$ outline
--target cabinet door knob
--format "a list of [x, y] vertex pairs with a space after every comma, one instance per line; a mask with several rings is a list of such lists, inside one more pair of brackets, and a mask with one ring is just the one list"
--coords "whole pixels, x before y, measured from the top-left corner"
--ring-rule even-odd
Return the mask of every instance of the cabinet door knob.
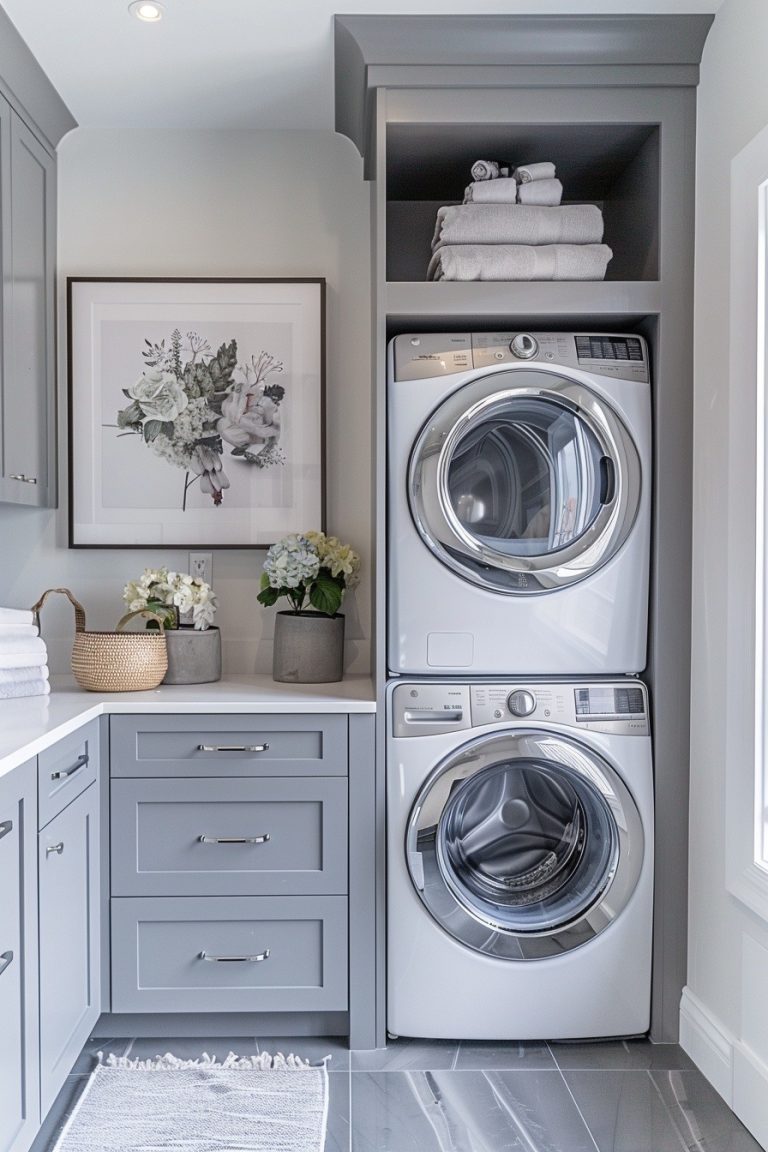
[[7, 835], [12, 831], [13, 827], [13, 820], [6, 820], [1, 822], [0, 823], [0, 839]]
[[213, 752], [242, 752], [259, 753], [269, 750], [270, 745], [267, 743], [253, 746], [237, 745], [216, 746], [201, 744], [197, 745], [197, 751], [210, 753]]
[[252, 837], [219, 837], [209, 836], [204, 834], [199, 836], [199, 842], [205, 844], [261, 844], [269, 842], [271, 838], [270, 834], [266, 833]]
[[82, 754], [73, 765], [66, 769], [51, 773], [51, 780], [53, 781], [67, 778], [89, 763], [89, 758], [88, 754]]
[[53, 853], [60, 855], [63, 853], [64, 847], [64, 842], [60, 842], [57, 844], [46, 847], [46, 856], [47, 856]]
[[207, 954], [204, 950], [199, 953], [199, 958], [204, 961], [223, 963], [254, 963], [261, 962], [269, 958], [270, 953], [270, 949], [265, 949], [262, 953], [253, 955], [243, 955], [219, 956]]
[[9, 950], [0, 954], [0, 976], [5, 971], [12, 962], [14, 954], [12, 950]]
[[20, 474], [11, 474], [10, 479], [22, 482], [36, 485], [38, 483], [38, 479], [35, 477], [28, 476], [22, 473]]

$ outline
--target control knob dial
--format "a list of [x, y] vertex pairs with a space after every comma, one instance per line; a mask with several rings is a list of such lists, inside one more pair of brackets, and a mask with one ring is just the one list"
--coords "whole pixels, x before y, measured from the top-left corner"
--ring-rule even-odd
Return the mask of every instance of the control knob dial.
[[536, 707], [536, 699], [533, 693], [527, 690], [519, 689], [510, 693], [507, 702], [509, 710], [515, 717], [526, 717], [533, 713]]
[[510, 350], [518, 359], [530, 359], [536, 356], [539, 350], [539, 346], [536, 340], [532, 335], [525, 333], [520, 333], [515, 335], [510, 343]]

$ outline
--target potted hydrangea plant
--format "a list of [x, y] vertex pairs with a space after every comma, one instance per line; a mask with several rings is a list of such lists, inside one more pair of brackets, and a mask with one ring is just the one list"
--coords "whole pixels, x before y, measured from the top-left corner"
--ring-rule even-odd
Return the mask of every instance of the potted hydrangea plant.
[[268, 549], [258, 599], [262, 605], [271, 606], [284, 596], [290, 603], [292, 608], [277, 612], [273, 654], [273, 678], [279, 682], [317, 683], [337, 681], [343, 679], [344, 617], [339, 611], [346, 591], [357, 582], [361, 558], [349, 546], [321, 532], [309, 531], [301, 534], [287, 536]]
[[[209, 584], [192, 576], [163, 568], [155, 569], [146, 568], [139, 579], [125, 584], [123, 599], [131, 611], [149, 610], [163, 616], [168, 656], [168, 669], [163, 684], [187, 684], [217, 681], [221, 678], [221, 645], [219, 629], [212, 625], [216, 607], [216, 596]], [[149, 621], [147, 628], [158, 627], [154, 622]]]

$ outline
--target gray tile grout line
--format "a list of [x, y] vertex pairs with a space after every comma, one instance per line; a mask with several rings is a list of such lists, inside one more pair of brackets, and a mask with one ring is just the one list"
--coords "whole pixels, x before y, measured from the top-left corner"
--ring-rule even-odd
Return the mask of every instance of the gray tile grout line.
[[600, 1152], [599, 1146], [589, 1125], [586, 1120], [573, 1092], [562, 1070], [557, 1064], [557, 1069], [565, 1086], [567, 1091], [571, 1098], [582, 1122], [596, 1151]]

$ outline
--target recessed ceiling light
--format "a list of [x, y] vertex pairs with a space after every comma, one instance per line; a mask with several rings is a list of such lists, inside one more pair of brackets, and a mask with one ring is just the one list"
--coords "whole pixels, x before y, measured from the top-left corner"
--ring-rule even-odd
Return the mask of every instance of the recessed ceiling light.
[[162, 5], [156, 2], [148, 0], [134, 0], [129, 5], [129, 11], [139, 19], [145, 22], [157, 22], [161, 20], [163, 15], [163, 10]]

